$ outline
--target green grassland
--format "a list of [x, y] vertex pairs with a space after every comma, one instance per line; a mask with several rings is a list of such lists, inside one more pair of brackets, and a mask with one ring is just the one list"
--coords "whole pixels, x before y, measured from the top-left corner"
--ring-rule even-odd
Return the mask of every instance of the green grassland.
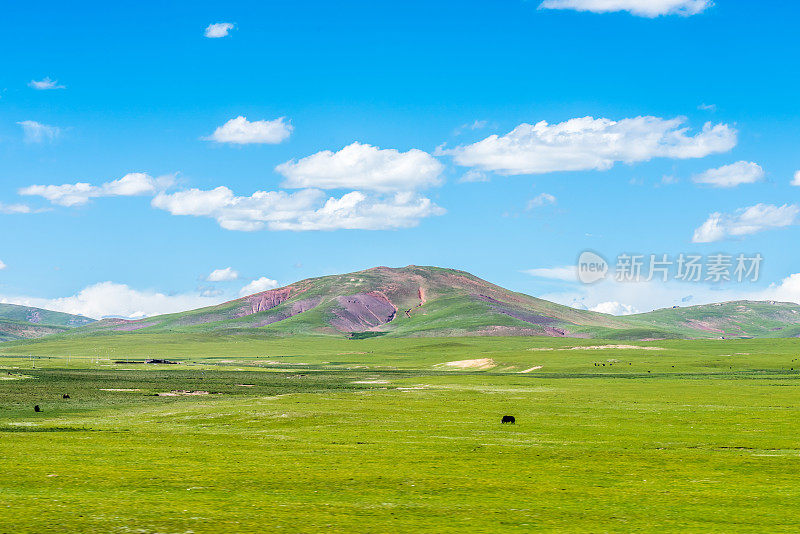
[[[571, 531], [582, 532], [796, 532], [800, 527], [800, 360], [800, 339], [629, 342], [529, 337], [405, 338], [383, 337], [359, 340], [328, 337], [283, 338], [237, 335], [133, 333], [0, 344], [0, 532], [411, 532]], [[489, 362], [485, 368], [442, 365], [466, 360]], [[144, 358], [167, 358], [179, 364], [143, 364]], [[499, 424], [506, 413], [517, 417], [516, 425]]]

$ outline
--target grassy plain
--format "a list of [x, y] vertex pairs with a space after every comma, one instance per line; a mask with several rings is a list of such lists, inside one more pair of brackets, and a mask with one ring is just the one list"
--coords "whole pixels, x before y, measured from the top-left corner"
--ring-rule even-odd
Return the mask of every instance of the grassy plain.
[[[547, 338], [367, 339], [222, 337], [210, 335], [127, 334], [0, 345], [0, 532], [373, 532], [430, 530], [435, 532], [614, 531], [794, 532], [800, 529], [800, 360], [800, 340], [660, 341], [627, 343], [641, 348], [590, 348], [620, 342]], [[440, 365], [446, 362], [488, 359], [495, 365], [486, 369]], [[178, 365], [130, 363], [146, 358], [170, 358]], [[516, 425], [499, 424], [505, 413], [516, 416]]]

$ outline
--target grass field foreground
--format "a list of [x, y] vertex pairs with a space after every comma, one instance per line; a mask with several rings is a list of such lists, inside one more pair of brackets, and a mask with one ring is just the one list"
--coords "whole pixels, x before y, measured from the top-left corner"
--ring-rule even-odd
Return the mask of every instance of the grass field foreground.
[[[186, 339], [172, 344], [165, 338], [110, 337], [92, 347], [66, 345], [62, 342], [4, 345], [0, 366], [0, 532], [115, 532], [414, 531], [643, 531], [790, 532], [799, 529], [800, 488], [799, 343], [794, 340], [614, 342], [520, 338], [305, 340]], [[181, 362], [175, 365], [131, 363], [156, 355]], [[516, 425], [499, 424], [505, 413], [516, 416]]]

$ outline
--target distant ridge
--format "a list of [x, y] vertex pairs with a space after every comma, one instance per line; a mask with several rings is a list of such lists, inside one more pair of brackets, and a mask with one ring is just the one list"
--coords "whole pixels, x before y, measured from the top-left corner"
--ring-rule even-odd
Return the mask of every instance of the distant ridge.
[[38, 338], [53, 334], [62, 333], [68, 330], [91, 324], [94, 320], [86, 317], [32, 307], [10, 304], [0, 304], [0, 341]]

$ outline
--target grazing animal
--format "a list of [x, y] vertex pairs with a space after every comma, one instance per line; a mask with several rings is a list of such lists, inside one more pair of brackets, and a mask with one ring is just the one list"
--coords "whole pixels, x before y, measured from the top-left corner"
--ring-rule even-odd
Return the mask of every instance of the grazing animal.
[[515, 418], [516, 417], [508, 415], [504, 415], [501, 420], [501, 424], [505, 424], [507, 423], [511, 424], [515, 424]]
[[38, 413], [39, 412], [41, 412], [41, 409], [39, 405], [35, 405], [34, 407], [34, 411]]
[[62, 397], [62, 399], [70, 399], [70, 395], [68, 394], [63, 394]]

